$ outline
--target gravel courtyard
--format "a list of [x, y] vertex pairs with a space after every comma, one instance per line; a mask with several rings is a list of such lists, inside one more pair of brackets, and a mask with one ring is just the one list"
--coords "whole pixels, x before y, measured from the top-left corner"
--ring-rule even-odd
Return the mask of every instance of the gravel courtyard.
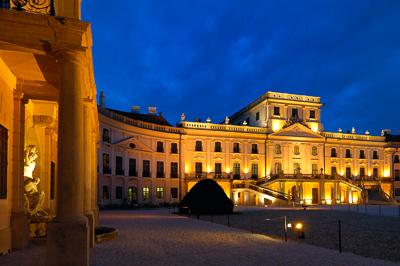
[[[213, 265], [353, 265], [396, 265], [393, 263], [359, 256], [349, 253], [340, 254], [336, 251], [291, 241], [287, 243], [266, 236], [205, 221], [169, 214], [169, 209], [161, 209], [157, 210], [115, 211], [100, 212], [101, 225], [116, 227], [119, 231], [119, 236], [117, 240], [96, 245], [92, 250], [92, 255], [91, 259], [92, 265]], [[44, 254], [45, 250], [43, 246], [34, 245], [30, 248], [4, 256], [0, 256], [0, 265], [44, 265]]]
[[[289, 241], [295, 241], [336, 250], [338, 253], [339, 241], [338, 219], [341, 223], [342, 251], [349, 252], [369, 257], [400, 262], [400, 217], [394, 217], [371, 215], [346, 211], [335, 211], [325, 208], [308, 208], [307, 210], [290, 208], [268, 208], [246, 207], [235, 207], [235, 214], [229, 217], [229, 224], [233, 227], [271, 236], [277, 239], [283, 239], [284, 235], [284, 217], [286, 216], [288, 221], [293, 223], [300, 222], [304, 223], [305, 239], [298, 239], [294, 231], [289, 230], [288, 235]], [[216, 223], [227, 225], [228, 219], [226, 216], [200, 216], [200, 219]]]

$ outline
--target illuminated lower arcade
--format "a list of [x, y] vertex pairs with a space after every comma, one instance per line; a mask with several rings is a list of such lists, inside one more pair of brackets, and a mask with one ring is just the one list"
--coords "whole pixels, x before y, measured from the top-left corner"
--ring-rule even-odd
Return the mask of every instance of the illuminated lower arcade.
[[171, 126], [154, 108], [149, 108], [147, 113], [141, 113], [139, 107], [133, 107], [131, 113], [106, 108], [104, 94], [100, 100], [99, 115], [101, 138], [101, 143], [98, 154], [99, 167], [98, 198], [100, 206], [128, 204], [138, 205], [176, 204], [200, 179], [211, 178], [216, 180], [235, 204], [242, 205], [329, 204], [354, 204], [368, 202], [391, 202], [396, 199], [400, 199], [400, 192], [397, 183], [400, 174], [398, 140], [387, 131], [381, 136], [373, 136], [366, 132], [362, 134], [356, 133], [354, 128], [349, 132], [329, 132], [323, 131], [320, 114], [321, 102], [319, 97], [272, 92], [268, 92], [221, 123], [213, 123], [209, 118], [204, 122], [189, 122], [182, 113], [180, 124], [176, 127]]

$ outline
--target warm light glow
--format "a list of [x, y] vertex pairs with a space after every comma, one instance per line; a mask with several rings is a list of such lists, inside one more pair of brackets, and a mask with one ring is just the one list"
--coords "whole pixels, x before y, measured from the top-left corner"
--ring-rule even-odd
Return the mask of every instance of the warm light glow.
[[384, 171], [384, 175], [383, 173], [384, 177], [389, 177], [390, 175], [390, 170], [389, 169], [385, 169]]
[[371, 177], [371, 171], [369, 169], [368, 174], [368, 176]]
[[228, 167], [226, 167], [226, 173], [230, 173], [230, 168]]
[[281, 122], [278, 120], [273, 120], [272, 123], [272, 131], [275, 132], [279, 131], [282, 127]]
[[305, 201], [307, 205], [310, 205], [312, 201], [311, 199], [306, 199]]
[[303, 224], [301, 223], [297, 223], [295, 227], [297, 230], [301, 230], [303, 228]]
[[326, 204], [331, 205], [332, 204], [332, 200], [330, 199], [326, 199]]
[[344, 172], [345, 171], [341, 170], [340, 175], [343, 176], [344, 176]]
[[244, 168], [244, 173], [247, 174], [248, 174], [248, 168], [246, 168], [248, 167]]
[[290, 223], [288, 223], [287, 226], [287, 228], [292, 228], [292, 224]]
[[208, 166], [207, 169], [207, 173], [210, 173], [211, 171], [211, 166]]
[[185, 174], [188, 174], [190, 170], [190, 169], [187, 163], [185, 163]]
[[318, 123], [309, 123], [309, 125], [312, 131], [316, 133], [318, 133], [319, 129], [318, 127]]

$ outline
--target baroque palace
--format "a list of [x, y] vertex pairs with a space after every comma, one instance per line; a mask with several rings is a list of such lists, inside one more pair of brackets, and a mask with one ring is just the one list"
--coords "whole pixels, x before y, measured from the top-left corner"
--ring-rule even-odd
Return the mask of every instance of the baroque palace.
[[300, 204], [304, 205], [319, 204], [349, 204], [381, 202], [391, 202], [400, 199], [400, 162], [399, 137], [391, 135], [389, 130], [383, 131], [381, 136], [371, 136], [368, 131], [363, 134], [356, 134], [354, 127], [351, 132], [325, 132], [321, 120], [321, 110], [322, 104], [319, 97], [272, 92], [267, 92], [256, 100], [221, 123], [212, 123], [209, 118], [204, 122], [188, 122], [182, 113], [180, 124], [175, 127], [170, 125], [161, 114], [157, 114], [155, 108], [149, 107], [148, 114], [140, 113], [140, 107], [133, 107], [131, 113], [105, 108], [105, 96], [101, 94], [99, 110], [99, 118], [101, 137], [98, 158], [99, 165], [98, 196], [99, 205], [103, 207], [122, 204], [143, 205], [175, 204], [202, 178], [212, 178], [220, 185], [236, 205]]
[[94, 229], [97, 223], [97, 161], [98, 115], [92, 61], [92, 37], [90, 24], [81, 20], [81, 0], [23, 0], [0, 0], [0, 254], [28, 247], [30, 238], [47, 236], [46, 246], [46, 265], [89, 265], [90, 248], [94, 242]]

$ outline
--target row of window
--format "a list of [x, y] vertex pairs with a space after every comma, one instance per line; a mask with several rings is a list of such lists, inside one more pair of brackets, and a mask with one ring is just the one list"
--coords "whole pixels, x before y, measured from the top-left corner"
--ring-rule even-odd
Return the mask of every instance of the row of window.
[[[291, 118], [298, 118], [299, 116], [299, 110], [295, 108], [294, 107], [291, 111]], [[281, 116], [280, 107], [276, 106], [273, 109], [273, 116]], [[316, 119], [316, 111], [314, 110], [310, 110], [309, 113], [309, 119]], [[258, 112], [256, 112], [255, 119], [255, 121], [259, 121], [260, 117], [260, 113]], [[249, 124], [249, 118], [246, 119], [247, 124]]]
[[[115, 199], [120, 200], [124, 199], [123, 198], [123, 187], [121, 186], [116, 186], [115, 189]], [[130, 189], [128, 192], [128, 201], [131, 202], [137, 202], [137, 192]], [[142, 190], [142, 197], [143, 201], [147, 201], [150, 197], [150, 188], [148, 187], [143, 187]], [[164, 187], [156, 187], [156, 198], [159, 199], [164, 199], [165, 195], [164, 190], [165, 192]], [[109, 186], [105, 185], [103, 187], [103, 200], [109, 200], [111, 196], [109, 190]], [[174, 187], [170, 188], [170, 194], [171, 198], [175, 199], [178, 198], [178, 188]]]
[[[360, 150], [359, 153], [359, 159], [366, 159], [366, 154], [364, 150]], [[338, 157], [338, 154], [336, 148], [331, 148], [331, 157]], [[346, 149], [345, 152], [345, 158], [352, 158], [352, 154], [350, 149]], [[378, 152], [379, 151], [373, 151], [372, 154], [372, 159], [379, 159]]]
[[[103, 174], [111, 174], [110, 157], [108, 153], [103, 153]], [[125, 172], [123, 168], [123, 157], [119, 156], [116, 156], [115, 173], [116, 175], [120, 175], [124, 176]], [[137, 163], [135, 158], [129, 158], [129, 169], [128, 176], [138, 176], [137, 169]], [[150, 160], [143, 160], [142, 177], [151, 177], [151, 164]], [[157, 161], [156, 173], [156, 177], [161, 178], [165, 177], [165, 169], [163, 161]], [[178, 162], [170, 162], [170, 178], [178, 178]]]
[[[203, 163], [201, 162], [196, 162], [195, 165], [195, 171], [196, 177], [202, 177], [203, 173]], [[234, 162], [232, 171], [233, 177], [234, 178], [240, 178], [240, 172], [241, 174], [240, 167], [240, 163], [235, 163]], [[214, 166], [214, 173], [217, 178], [221, 176], [222, 176], [222, 164], [220, 163], [215, 163]], [[251, 177], [254, 178], [258, 178], [258, 164], [253, 163], [252, 165], [251, 163]]]
[[[214, 152], [222, 152], [222, 147], [221, 142], [215, 142], [214, 148]], [[203, 148], [202, 141], [196, 141], [195, 147], [195, 151], [203, 151]], [[239, 153], [241, 152], [240, 145], [239, 143], [233, 143], [233, 153]], [[254, 154], [258, 154], [258, 145], [256, 144], [252, 144], [251, 153]]]
[[[276, 144], [275, 147], [275, 154], [277, 154], [277, 155], [282, 153], [281, 146], [282, 145]], [[293, 151], [294, 155], [300, 155], [300, 150], [299, 146], [295, 145]], [[317, 156], [318, 154], [318, 150], [316, 146], [313, 146], [311, 150], [311, 152], [313, 156]], [[331, 157], [338, 157], [338, 156], [336, 148], [331, 148]], [[360, 150], [359, 153], [359, 158], [362, 159], [366, 159], [366, 155], [364, 150]], [[345, 157], [348, 158], [352, 158], [351, 150], [350, 149], [346, 149], [345, 153]], [[379, 151], [373, 151], [372, 154], [372, 159], [379, 159], [378, 152]], [[398, 157], [397, 160], [399, 159]]]
[[[111, 141], [109, 130], [105, 128], [103, 128], [103, 139], [102, 137], [103, 142], [110, 143]], [[178, 144], [176, 143], [171, 143], [170, 149], [170, 153], [175, 154], [179, 153], [178, 152]], [[164, 144], [162, 141], [158, 141], [157, 143], [156, 150], [158, 152], [164, 152]], [[136, 146], [132, 143], [129, 144], [130, 148], [135, 148]]]
[[[312, 175], [316, 175], [323, 172], [323, 168], [319, 169], [317, 164], [312, 164]], [[300, 163], [294, 163], [293, 166], [293, 173], [296, 174], [300, 174], [301, 172]], [[282, 168], [282, 164], [278, 162], [276, 163], [275, 164], [275, 174], [279, 174], [283, 173]], [[345, 171], [345, 175], [347, 178], [351, 178], [352, 174], [351, 167], [346, 167]], [[374, 167], [372, 173], [372, 177], [377, 178], [378, 178], [379, 174], [379, 169], [376, 167]], [[359, 175], [360, 177], [364, 177], [366, 176], [365, 167], [360, 167], [359, 170]], [[337, 167], [333, 166], [331, 168], [331, 175], [336, 176], [334, 175], [338, 175]], [[400, 172], [398, 174], [400, 177]], [[395, 175], [396, 177], [396, 173], [395, 171]]]

